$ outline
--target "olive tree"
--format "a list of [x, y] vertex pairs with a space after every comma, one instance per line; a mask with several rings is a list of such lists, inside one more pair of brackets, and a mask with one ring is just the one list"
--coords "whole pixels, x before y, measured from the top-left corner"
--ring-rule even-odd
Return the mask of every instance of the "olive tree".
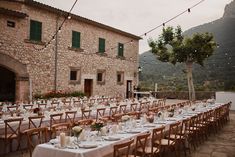
[[193, 64], [196, 63], [202, 66], [205, 60], [206, 59], [212, 55], [216, 46], [214, 39], [212, 34], [207, 32], [205, 33], [196, 33], [191, 36], [185, 36], [182, 34], [182, 30], [180, 26], [176, 28], [170, 27], [164, 28], [161, 34], [157, 40], [149, 39], [148, 42], [149, 46], [151, 47], [152, 53], [156, 55], [159, 60], [163, 62], [169, 62], [175, 65], [177, 62], [180, 63], [184, 63], [186, 68], [187, 79], [189, 95], [189, 99], [191, 100], [195, 100], [195, 91], [193, 82], [192, 69]]

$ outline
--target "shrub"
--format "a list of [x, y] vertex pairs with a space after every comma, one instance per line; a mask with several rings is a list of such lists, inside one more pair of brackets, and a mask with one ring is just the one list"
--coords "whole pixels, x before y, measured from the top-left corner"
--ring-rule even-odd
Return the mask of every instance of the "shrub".
[[47, 99], [54, 98], [69, 97], [84, 97], [85, 95], [84, 93], [79, 91], [69, 92], [65, 92], [61, 90], [55, 91], [54, 90], [49, 92], [48, 92], [44, 94], [35, 94], [34, 97], [36, 99]]

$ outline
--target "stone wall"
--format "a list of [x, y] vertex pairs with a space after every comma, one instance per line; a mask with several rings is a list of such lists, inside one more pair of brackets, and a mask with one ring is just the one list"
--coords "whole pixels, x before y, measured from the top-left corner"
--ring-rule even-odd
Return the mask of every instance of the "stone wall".
[[[161, 98], [176, 99], [187, 100], [188, 98], [188, 92], [186, 91], [179, 92], [169, 91], [160, 91], [162, 92], [158, 91], [160, 92], [152, 92], [153, 95], [157, 98]], [[199, 91], [197, 92], [196, 93], [196, 98], [197, 100], [210, 99], [213, 95], [215, 99], [215, 92], [213, 91]]]
[[[90, 78], [93, 79], [93, 95], [108, 95], [113, 96], [117, 94], [125, 95], [126, 89], [126, 80], [133, 80], [133, 85], [137, 84], [138, 77], [137, 73], [138, 63], [138, 40], [115, 32], [80, 21], [73, 19], [67, 20], [58, 36], [58, 41], [57, 80], [57, 90], [74, 91], [84, 91], [84, 79]], [[6, 54], [14, 59], [18, 60], [22, 64], [26, 65], [29, 77], [32, 81], [32, 88], [33, 94], [40, 93], [44, 93], [54, 89], [55, 65], [55, 41], [52, 42], [47, 48], [42, 51], [38, 51], [34, 48], [41, 48], [45, 45], [36, 44], [29, 41], [29, 33], [30, 19], [42, 22], [42, 42], [48, 42], [56, 30], [56, 22], [61, 23], [64, 17], [59, 18], [56, 14], [51, 12], [19, 3], [7, 2], [0, 2], [2, 7], [5, 7], [12, 10], [16, 9], [18, 11], [25, 13], [30, 16], [23, 18], [18, 18], [11, 16], [0, 14], [0, 53]], [[81, 32], [81, 47], [84, 51], [76, 51], [71, 49], [72, 37], [72, 30]], [[81, 79], [80, 83], [74, 84], [69, 83], [70, 67], [76, 67], [81, 69]], [[124, 55], [125, 59], [116, 58], [117, 54], [117, 49], [108, 49], [108, 48], [117, 46], [118, 43], [124, 43], [133, 39], [133, 42], [124, 46]], [[105, 85], [97, 85], [96, 81], [97, 69], [106, 69]], [[106, 55], [102, 56], [96, 53], [98, 50], [98, 41], [99, 37], [106, 39]], [[124, 85], [118, 85], [117, 83], [117, 71], [124, 71]], [[15, 22], [16, 26], [15, 28], [7, 27], [7, 19]]]

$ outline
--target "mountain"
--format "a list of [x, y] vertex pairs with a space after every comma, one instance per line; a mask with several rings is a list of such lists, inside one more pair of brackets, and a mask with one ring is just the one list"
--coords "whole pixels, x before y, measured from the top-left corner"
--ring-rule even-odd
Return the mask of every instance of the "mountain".
[[[184, 32], [184, 35], [189, 36], [197, 32], [201, 33], [206, 32], [210, 32], [214, 34], [215, 40], [219, 46], [211, 57], [205, 61], [204, 67], [195, 64], [193, 71], [194, 82], [197, 90], [235, 90], [235, 30], [235, 0], [233, 0], [230, 4], [226, 5], [223, 17], [217, 20], [195, 27], [188, 30]], [[168, 63], [164, 63], [157, 60], [155, 56], [149, 51], [140, 55], [140, 66], [142, 67], [142, 71], [140, 75], [140, 80], [142, 88], [149, 88], [153, 89], [154, 83], [158, 83], [158, 87], [163, 90], [169, 89], [170, 90], [181, 90], [187, 89], [187, 85], [186, 76], [184, 72], [183, 72], [185, 68], [183, 64], [172, 65]]]

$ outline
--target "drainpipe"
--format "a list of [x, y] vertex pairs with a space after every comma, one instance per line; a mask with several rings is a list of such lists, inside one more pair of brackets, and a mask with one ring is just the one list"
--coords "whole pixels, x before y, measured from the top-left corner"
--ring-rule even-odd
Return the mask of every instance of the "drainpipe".
[[32, 101], [32, 80], [33, 79], [29, 78], [29, 96], [30, 104]]
[[[55, 66], [54, 81], [54, 91], [57, 91], [57, 73], [58, 67], [57, 63], [58, 57], [58, 32], [55, 37], [55, 50], [54, 48], [55, 52], [55, 63], [54, 68]], [[56, 30], [55, 31], [59, 30], [58, 29], [58, 25], [59, 17], [60, 17], [58, 14], [56, 21]]]

